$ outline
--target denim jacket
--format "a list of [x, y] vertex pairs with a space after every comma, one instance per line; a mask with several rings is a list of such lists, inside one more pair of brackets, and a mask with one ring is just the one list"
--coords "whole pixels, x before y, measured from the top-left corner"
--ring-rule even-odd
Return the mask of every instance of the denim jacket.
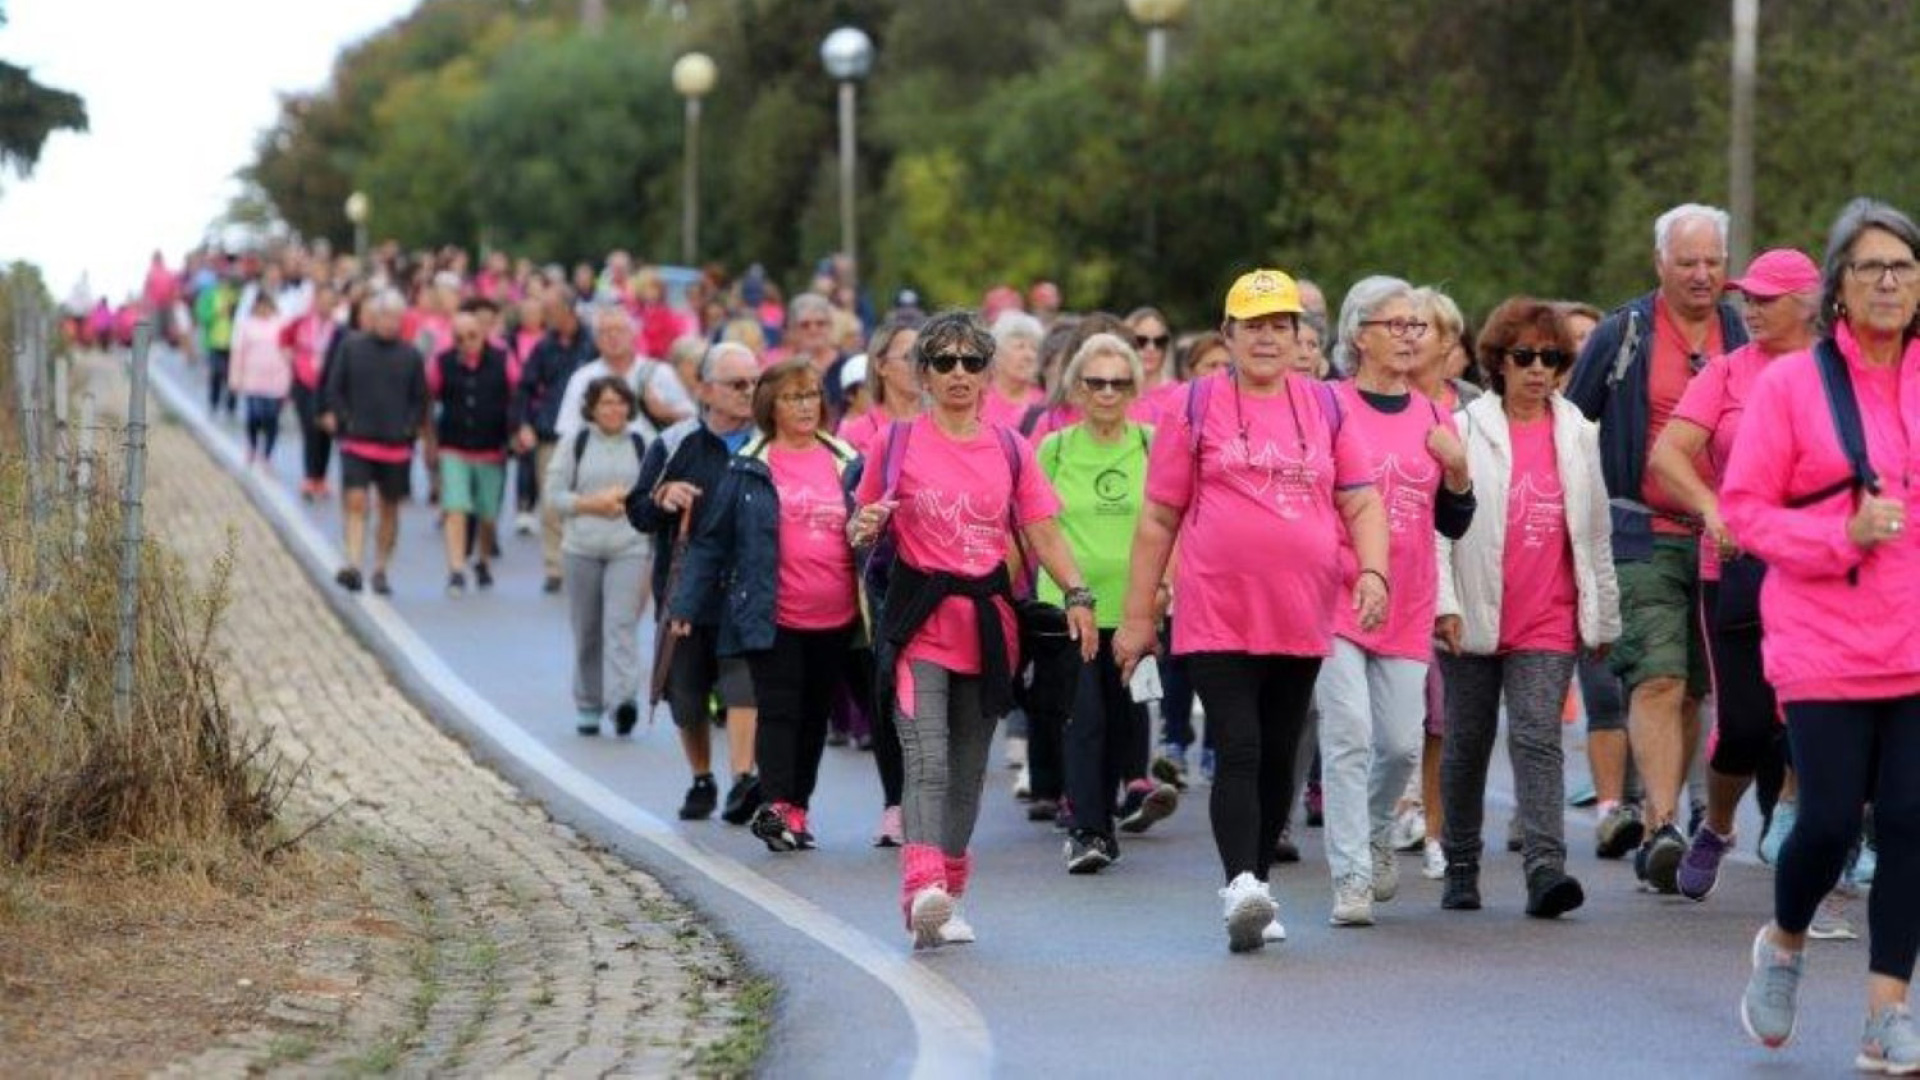
[[[671, 618], [695, 622], [699, 613], [721, 607], [717, 653], [728, 656], [760, 651], [773, 647], [778, 576], [780, 507], [769, 461], [771, 440], [759, 435], [734, 457], [711, 505], [715, 512], [698, 522], [688, 549], [687, 560], [667, 609]], [[862, 460], [850, 445], [823, 433], [814, 437], [833, 457], [849, 515], [854, 511], [853, 492], [860, 479]]]

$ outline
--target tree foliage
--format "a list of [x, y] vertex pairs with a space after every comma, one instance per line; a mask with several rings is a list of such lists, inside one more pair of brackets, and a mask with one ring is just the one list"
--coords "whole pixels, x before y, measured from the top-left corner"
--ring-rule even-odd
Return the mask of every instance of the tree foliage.
[[[29, 176], [39, 161], [47, 139], [56, 131], [83, 133], [88, 130], [88, 117], [84, 100], [76, 94], [44, 85], [34, 80], [30, 70], [0, 60], [0, 172], [10, 171], [21, 177]], [[5, 24], [4, 5], [0, 5], [0, 27]]]
[[[757, 261], [794, 286], [838, 239], [835, 90], [816, 53], [832, 26], [858, 24], [876, 40], [877, 66], [860, 91], [859, 200], [867, 280], [881, 288], [912, 283], [937, 302], [968, 302], [993, 283], [1056, 279], [1076, 308], [1158, 302], [1187, 326], [1212, 320], [1225, 282], [1254, 263], [1278, 264], [1339, 287], [1362, 274], [1387, 272], [1442, 285], [1476, 311], [1515, 291], [1615, 302], [1647, 286], [1651, 219], [1668, 204], [1725, 200], [1729, 23], [1726, 4], [1620, 0], [1195, 0], [1159, 86], [1145, 81], [1143, 36], [1115, 0], [706, 0], [677, 22], [663, 5], [619, 5], [599, 35], [585, 35], [562, 0], [427, 0], [413, 15], [343, 54], [327, 89], [285, 102], [280, 123], [264, 135], [250, 175], [301, 232], [344, 239], [341, 202], [357, 186], [374, 196], [376, 231], [411, 243], [486, 242], [547, 260], [594, 256], [618, 245], [659, 260], [676, 254], [684, 124], [667, 76], [674, 56], [696, 47], [716, 58], [720, 84], [704, 105], [702, 257], [736, 268]], [[1865, 191], [1911, 206], [1920, 186], [1901, 161], [1920, 62], [1920, 26], [1897, 0], [1811, 0], [1763, 5], [1756, 243], [1813, 246], [1843, 199]]]

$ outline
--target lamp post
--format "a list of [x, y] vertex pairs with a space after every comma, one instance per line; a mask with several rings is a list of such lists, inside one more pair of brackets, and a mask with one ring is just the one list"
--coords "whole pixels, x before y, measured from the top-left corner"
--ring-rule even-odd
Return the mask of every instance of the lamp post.
[[698, 249], [699, 181], [698, 139], [702, 99], [711, 92], [717, 80], [717, 65], [705, 53], [693, 52], [680, 57], [673, 66], [671, 76], [674, 89], [685, 100], [685, 153], [682, 232], [682, 265], [694, 266]]
[[1754, 102], [1756, 78], [1759, 0], [1732, 0], [1733, 46], [1732, 50], [1730, 139], [1729, 148], [1729, 206], [1731, 219], [1728, 258], [1730, 268], [1743, 267], [1751, 253], [1754, 207]]
[[858, 28], [842, 27], [831, 32], [822, 43], [819, 54], [828, 73], [839, 82], [840, 173], [842, 233], [841, 246], [844, 254], [857, 263], [857, 229], [855, 219], [855, 136], [857, 83], [870, 73], [874, 51], [870, 37]]
[[367, 237], [366, 226], [370, 213], [370, 199], [364, 192], [356, 190], [346, 200], [344, 210], [347, 217], [354, 227], [354, 240], [356, 261], [359, 265], [362, 273], [366, 273]]
[[1147, 77], [1150, 84], [1158, 84], [1166, 67], [1167, 30], [1181, 21], [1190, 5], [1190, 0], [1126, 0], [1126, 7], [1131, 17], [1147, 30]]

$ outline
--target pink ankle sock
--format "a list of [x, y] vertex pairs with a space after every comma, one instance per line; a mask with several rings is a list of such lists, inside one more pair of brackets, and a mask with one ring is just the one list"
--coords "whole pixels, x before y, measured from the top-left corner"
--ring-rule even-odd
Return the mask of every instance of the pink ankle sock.
[[957, 901], [964, 895], [969, 881], [972, 864], [972, 859], [970, 854], [960, 856], [944, 855], [944, 865], [947, 888], [951, 896]]
[[902, 847], [900, 861], [902, 882], [901, 897], [903, 916], [910, 916], [913, 897], [922, 890], [934, 886], [947, 887], [947, 864], [943, 853], [935, 845], [907, 844]]

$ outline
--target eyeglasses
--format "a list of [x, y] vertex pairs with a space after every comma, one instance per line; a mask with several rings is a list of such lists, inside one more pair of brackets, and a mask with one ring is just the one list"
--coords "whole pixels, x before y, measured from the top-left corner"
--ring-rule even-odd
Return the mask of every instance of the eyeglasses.
[[1896, 285], [1905, 286], [1913, 284], [1920, 279], [1920, 264], [1910, 260], [1889, 261], [1881, 260], [1865, 260], [1849, 263], [1847, 267], [1848, 273], [1855, 283], [1865, 285], [1877, 285], [1891, 275]]
[[990, 362], [990, 356], [973, 353], [944, 353], [927, 356], [923, 365], [940, 374], [949, 374], [958, 366], [963, 368], [969, 374], [978, 374], [985, 370]]
[[1168, 334], [1164, 334], [1155, 336], [1135, 334], [1134, 343], [1137, 349], [1143, 349], [1151, 347], [1164, 351], [1170, 343], [1172, 337]]
[[1423, 336], [1431, 325], [1424, 321], [1402, 318], [1395, 318], [1387, 320], [1363, 320], [1359, 325], [1366, 327], [1378, 326], [1386, 328], [1391, 337], [1404, 339]]
[[779, 403], [796, 407], [821, 401], [823, 394], [818, 390], [798, 392], [778, 394], [776, 399]]
[[714, 380], [712, 385], [725, 387], [742, 394], [750, 394], [757, 388], [758, 379], [740, 378], [731, 380]]
[[796, 321], [795, 326], [798, 328], [821, 328], [831, 326], [830, 320], [814, 319], [805, 319]]
[[1090, 393], [1129, 393], [1135, 388], [1135, 382], [1131, 377], [1111, 378], [1103, 378], [1091, 376], [1082, 376], [1080, 382]]
[[1555, 370], [1563, 370], [1571, 364], [1572, 358], [1570, 354], [1558, 349], [1541, 349], [1520, 347], [1501, 350], [1503, 356], [1517, 367], [1525, 368], [1543, 364]]

